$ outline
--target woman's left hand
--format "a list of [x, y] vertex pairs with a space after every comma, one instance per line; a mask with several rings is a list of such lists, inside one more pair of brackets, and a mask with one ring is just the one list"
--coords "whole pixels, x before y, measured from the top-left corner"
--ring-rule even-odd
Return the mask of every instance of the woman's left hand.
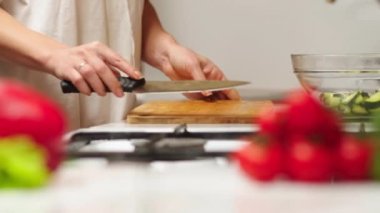
[[[191, 50], [177, 44], [172, 44], [167, 50], [165, 56], [161, 58], [161, 69], [170, 79], [175, 80], [227, 80], [220, 68], [207, 58], [196, 53]], [[211, 92], [205, 91], [201, 93], [189, 93], [185, 94], [188, 98], [193, 99], [218, 100], [239, 100], [240, 96], [238, 92], [232, 89], [225, 90], [216, 92]]]
[[[142, 58], [149, 64], [163, 71], [166, 76], [173, 80], [226, 80], [226, 78], [221, 70], [212, 62], [208, 59], [178, 44], [173, 37], [164, 30], [160, 22], [156, 12], [150, 2], [148, 0], [144, 6], [143, 19]], [[226, 90], [218, 92], [204, 92], [196, 94], [184, 94], [191, 99], [207, 99], [211, 100], [220, 99], [240, 99], [239, 93], [235, 90]]]

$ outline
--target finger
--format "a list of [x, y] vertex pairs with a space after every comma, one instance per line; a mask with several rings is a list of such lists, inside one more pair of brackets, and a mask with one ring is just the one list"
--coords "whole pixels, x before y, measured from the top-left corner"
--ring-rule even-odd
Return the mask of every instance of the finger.
[[201, 100], [205, 98], [205, 96], [204, 96], [200, 93], [184, 93], [183, 95], [189, 99], [192, 100]]
[[[234, 89], [228, 89], [230, 90], [226, 90], [222, 91], [223, 93], [227, 98], [227, 99], [232, 100], [241, 100], [241, 97], [238, 91]], [[229, 80], [226, 78], [227, 77], [223, 75], [222, 81], [223, 80]]]
[[221, 81], [226, 80], [227, 80], [223, 72], [218, 68], [216, 70], [218, 76], [215, 78]]
[[202, 68], [203, 68], [203, 72], [207, 75], [209, 74], [214, 70], [215, 66], [212, 62], [206, 61], [208, 62], [202, 62], [200, 63]]
[[213, 67], [209, 65], [205, 66], [207, 67], [203, 67], [203, 69], [202, 69], [204, 74], [208, 80], [212, 79], [211, 77], [213, 69]]
[[[189, 70], [193, 79], [196, 80], [206, 80], [206, 77], [203, 72], [200, 66], [200, 63], [198, 62], [194, 62], [194, 63], [191, 67], [190, 65], [191, 70]], [[201, 92], [203, 96], [211, 96], [212, 94], [212, 92], [208, 91], [204, 91], [202, 92]]]
[[198, 59], [199, 59], [200, 64], [202, 67], [206, 67], [211, 64], [213, 63], [206, 57], [202, 55], [198, 54], [196, 54]]
[[226, 78], [223, 71], [218, 67], [219, 66], [214, 65], [212, 70], [212, 74], [215, 75], [215, 80], [226, 80]]
[[228, 100], [227, 96], [222, 92], [220, 91], [216, 92], [214, 92], [214, 96], [219, 100]]
[[104, 61], [108, 64], [115, 67], [129, 76], [136, 79], [140, 79], [144, 76], [132, 66], [124, 59], [107, 46], [100, 43], [96, 43], [94, 44], [96, 51], [96, 53], [101, 56]]
[[[212, 80], [221, 80], [219, 81], [227, 80], [227, 79], [223, 73], [220, 69], [220, 68], [215, 65], [212, 64], [212, 66], [206, 66], [205, 69], [205, 73], [207, 73], [207, 79]], [[240, 100], [240, 97], [237, 91], [233, 91], [225, 90], [226, 91], [222, 91], [214, 92], [214, 95], [220, 100]]]
[[[172, 80], [178, 80], [182, 79], [178, 76], [170, 63], [163, 63], [161, 68], [162, 70], [165, 74], [167, 76]], [[192, 100], [197, 100], [202, 99], [205, 97], [200, 93], [184, 93], [183, 95], [189, 99]]]
[[212, 80], [222, 80], [222, 77], [224, 77], [223, 71], [220, 68], [207, 58], [203, 56], [199, 55], [198, 56], [199, 60], [200, 58], [200, 64], [203, 69], [204, 74], [207, 76], [207, 79]]
[[106, 94], [105, 88], [104, 85], [98, 76], [91, 64], [90, 60], [89, 62], [78, 68], [77, 67], [77, 72], [81, 75], [92, 89], [95, 92], [99, 95], [101, 96], [105, 96]]
[[120, 78], [121, 76], [120, 72], [113, 70], [112, 71], [116, 78]]
[[214, 102], [219, 100], [217, 96], [214, 94], [210, 95], [212, 96], [204, 97], [204, 100], [210, 102]]
[[118, 97], [122, 97], [124, 94], [122, 89], [120, 83], [114, 73], [111, 69], [112, 68], [108, 67], [106, 63], [95, 55], [92, 55], [94, 56], [88, 58], [89, 63], [90, 63], [94, 70], [97, 76], [101, 79], [100, 83], [104, 88], [104, 85], [114, 94]]
[[215, 68], [214, 68], [206, 75], [208, 80], [215, 80], [220, 81], [224, 79], [224, 77], [223, 73]]
[[226, 95], [229, 100], [241, 100], [241, 99], [240, 95], [238, 91], [234, 89], [229, 89], [231, 90], [225, 90], [222, 92]]
[[[211, 62], [209, 62], [204, 68], [203, 70], [208, 80], [216, 80], [220, 81], [225, 80], [225, 77], [222, 71], [215, 65]], [[214, 95], [217, 100], [226, 100], [230, 99], [222, 92], [224, 91], [215, 91], [217, 92], [213, 92], [213, 97]]]
[[170, 63], [166, 62], [162, 64], [162, 70], [166, 76], [167, 76], [172, 80], [179, 80], [181, 79], [176, 73], [174, 69]]
[[83, 77], [77, 70], [73, 69], [70, 73], [71, 73], [67, 80], [71, 81], [74, 85], [79, 91], [81, 93], [89, 96], [91, 93], [92, 92], [89, 86], [86, 81]]
[[194, 62], [193, 65], [187, 67], [192, 70], [188, 70], [194, 80], [206, 80], [206, 77], [202, 70], [200, 66], [200, 63], [198, 62]]

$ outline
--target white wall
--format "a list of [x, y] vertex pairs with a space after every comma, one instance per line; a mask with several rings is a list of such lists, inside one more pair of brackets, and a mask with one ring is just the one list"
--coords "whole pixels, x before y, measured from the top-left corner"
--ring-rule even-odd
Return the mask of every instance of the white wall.
[[[286, 89], [297, 87], [298, 83], [292, 72], [290, 57], [290, 53], [345, 53], [380, 52], [380, 5], [377, 0], [339, 0], [333, 5], [326, 3], [326, 0], [151, 0], [155, 6], [166, 29], [170, 32], [183, 44], [209, 57], [222, 68], [230, 79], [250, 80], [252, 83], [251, 88], [265, 88]], [[146, 72], [147, 78], [164, 78], [161, 74], [147, 66]]]

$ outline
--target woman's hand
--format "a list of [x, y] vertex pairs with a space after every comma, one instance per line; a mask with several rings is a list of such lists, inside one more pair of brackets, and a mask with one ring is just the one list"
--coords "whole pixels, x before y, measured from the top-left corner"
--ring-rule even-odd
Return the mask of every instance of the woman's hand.
[[[142, 56], [144, 60], [153, 66], [161, 70], [172, 80], [226, 80], [226, 78], [221, 70], [212, 62], [208, 59], [186, 48], [179, 45], [172, 36], [171, 36], [163, 29], [156, 12], [150, 2], [146, 1], [143, 14], [143, 39]], [[210, 93], [212, 92], [205, 92], [198, 94], [186, 94], [187, 97], [195, 99], [240, 99], [238, 92], [234, 90], [225, 90], [225, 91]]]
[[121, 87], [116, 77], [114, 70], [123, 72], [133, 78], [141, 78], [141, 74], [125, 60], [106, 46], [98, 42], [95, 42], [75, 47], [69, 47], [49, 37], [37, 32], [30, 30], [16, 20], [0, 7], [0, 58], [37, 70], [45, 71], [63, 80], [69, 80], [77, 87], [80, 92], [88, 95], [93, 91], [102, 96], [106, 95], [106, 86], [116, 95], [120, 97], [124, 95]]
[[[170, 79], [175, 80], [227, 80], [225, 76], [218, 66], [214, 64], [211, 60], [175, 43], [171, 43], [173, 44], [167, 46], [166, 54], [162, 57], [160, 65], [161, 69]], [[185, 94], [188, 98], [193, 99], [209, 99], [213, 100], [216, 99], [225, 100], [229, 99], [234, 100], [240, 99], [239, 93], [235, 90], [230, 89], [226, 90], [217, 92], [208, 92]]]
[[48, 70], [59, 79], [71, 81], [78, 89], [82, 94], [90, 95], [92, 90], [101, 96], [106, 95], [106, 87], [118, 97], [122, 97], [124, 93], [117, 78], [118, 72], [115, 70], [119, 70], [125, 73], [130, 77], [138, 79], [142, 77], [141, 73], [139, 72], [120, 56], [114, 52], [109, 48], [101, 43], [97, 42], [87, 44], [70, 48], [59, 48], [52, 51], [47, 58], [46, 63], [46, 69]]

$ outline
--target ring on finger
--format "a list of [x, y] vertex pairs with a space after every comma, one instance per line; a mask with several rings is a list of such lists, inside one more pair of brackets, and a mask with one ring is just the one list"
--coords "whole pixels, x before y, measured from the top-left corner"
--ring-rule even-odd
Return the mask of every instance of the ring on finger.
[[82, 62], [77, 66], [76, 70], [80, 72], [82, 68], [88, 64], [88, 63], [84, 61]]

